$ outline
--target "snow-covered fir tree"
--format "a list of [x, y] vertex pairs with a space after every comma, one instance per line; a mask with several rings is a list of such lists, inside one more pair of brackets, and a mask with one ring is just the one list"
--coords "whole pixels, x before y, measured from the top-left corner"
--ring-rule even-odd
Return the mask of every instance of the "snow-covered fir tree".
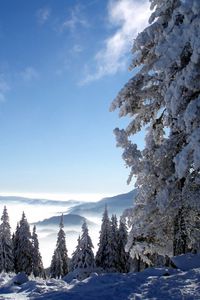
[[33, 227], [32, 240], [32, 272], [35, 277], [45, 277], [44, 266], [43, 268], [42, 258], [39, 250], [39, 246], [38, 237], [36, 231], [36, 226]]
[[32, 271], [32, 254], [33, 250], [31, 238], [30, 227], [25, 215], [23, 211], [22, 218], [17, 226], [13, 241], [14, 245], [14, 264], [16, 273], [20, 272], [24, 272], [28, 275], [30, 275]]
[[75, 269], [79, 268], [79, 264], [81, 255], [80, 251], [81, 253], [80, 240], [80, 234], [77, 241], [78, 242], [75, 250], [72, 254], [72, 257], [70, 263], [70, 271], [74, 271]]
[[118, 236], [118, 255], [119, 259], [118, 264], [118, 271], [124, 273], [129, 272], [130, 268], [130, 257], [129, 252], [126, 252], [126, 246], [128, 239], [128, 232], [126, 224], [126, 222], [120, 218]]
[[50, 277], [59, 279], [60, 278], [64, 276], [63, 271], [63, 262], [61, 256], [61, 255], [58, 249], [56, 248], [54, 251], [51, 262], [50, 269]]
[[53, 255], [50, 268], [50, 276], [54, 278], [60, 278], [64, 276], [68, 273], [68, 258], [66, 244], [65, 233], [63, 228], [64, 228], [63, 218], [63, 214], [62, 214], [60, 223], [59, 227], [60, 227], [57, 238], [56, 248]]
[[17, 223], [16, 229], [12, 236], [13, 252], [14, 265], [14, 269], [17, 274], [18, 265], [17, 262], [17, 258], [18, 254], [15, 253], [18, 253], [18, 248], [19, 232], [19, 223]]
[[81, 269], [86, 269], [91, 271], [93, 270], [95, 266], [95, 262], [93, 250], [94, 246], [93, 247], [92, 241], [89, 235], [88, 228], [85, 220], [82, 226], [82, 234], [80, 238], [79, 245], [80, 250], [79, 251], [79, 257], [77, 257], [78, 259], [78, 268]]
[[107, 207], [106, 205], [103, 215], [102, 222], [101, 226], [99, 242], [98, 246], [98, 251], [97, 251], [95, 260], [96, 264], [97, 267], [101, 267], [102, 268], [106, 271], [110, 271], [110, 270], [112, 266], [111, 245], [111, 222], [108, 215]]
[[113, 272], [119, 270], [119, 249], [118, 245], [119, 239], [118, 233], [119, 235], [118, 228], [118, 221], [116, 215], [112, 215], [111, 218], [111, 230], [110, 247], [110, 270], [111, 268]]
[[[200, 213], [200, 129], [200, 39], [196, 38], [200, 35], [200, 0], [171, 0], [167, 1], [159, 0], [151, 0], [151, 8], [155, 10], [150, 18], [150, 25], [141, 33], [137, 36], [133, 46], [133, 59], [131, 67], [136, 69], [134, 77], [126, 84], [112, 104], [111, 110], [119, 108], [121, 117], [129, 115], [132, 119], [127, 128], [121, 130], [115, 129], [117, 145], [124, 149], [123, 158], [131, 170], [128, 182], [130, 182], [133, 176], [137, 177], [136, 186], [139, 190], [134, 211], [133, 225], [129, 238], [129, 247], [133, 256], [142, 258], [146, 263], [150, 264], [149, 255], [156, 253], [170, 256], [191, 251], [199, 251], [200, 234], [197, 225]], [[135, 134], [148, 126], [144, 150], [139, 149], [133, 142]]]
[[13, 248], [11, 234], [11, 230], [9, 222], [9, 218], [6, 206], [5, 206], [3, 210], [3, 213], [1, 218], [0, 231], [0, 272], [4, 271], [6, 272], [10, 272], [14, 270], [14, 265]]

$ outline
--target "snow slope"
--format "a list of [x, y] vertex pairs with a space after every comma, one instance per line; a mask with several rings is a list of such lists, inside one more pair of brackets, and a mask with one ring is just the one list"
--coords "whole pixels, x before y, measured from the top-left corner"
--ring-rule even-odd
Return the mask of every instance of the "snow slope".
[[81, 282], [75, 279], [69, 284], [61, 280], [50, 279], [45, 281], [40, 279], [36, 280], [30, 279], [24, 283], [24, 276], [21, 285], [19, 276], [16, 284], [14, 284], [15, 279], [13, 275], [1, 274], [0, 281], [0, 299], [10, 299], [14, 300], [33, 299], [53, 300], [57, 299], [62, 300], [98, 300], [102, 299], [107, 300], [137, 300], [142, 299], [157, 300], [168, 300], [172, 299], [177, 300], [189, 300], [200, 299], [200, 268], [192, 269], [185, 272], [180, 270], [160, 268], [150, 268], [140, 273], [118, 274], [103, 274], [99, 275], [95, 274]]
[[196, 254], [188, 253], [188, 254], [176, 256], [171, 259], [175, 266], [179, 269], [183, 271], [185, 271], [189, 270], [193, 268], [200, 268], [200, 254]]

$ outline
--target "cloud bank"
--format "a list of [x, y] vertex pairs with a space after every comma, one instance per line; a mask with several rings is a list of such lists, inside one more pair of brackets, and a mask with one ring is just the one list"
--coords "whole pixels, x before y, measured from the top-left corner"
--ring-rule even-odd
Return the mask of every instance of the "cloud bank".
[[149, 17], [150, 16], [149, 1], [126, 0], [110, 0], [108, 7], [108, 20], [112, 28], [117, 28], [114, 34], [108, 37], [104, 42], [104, 47], [97, 52], [94, 58], [95, 67], [95, 71], [88, 71], [88, 65], [85, 79], [81, 82], [83, 84], [97, 80], [107, 75], [112, 75], [127, 68], [127, 53], [129, 53], [132, 45], [133, 40], [139, 32], [143, 30], [147, 26]]

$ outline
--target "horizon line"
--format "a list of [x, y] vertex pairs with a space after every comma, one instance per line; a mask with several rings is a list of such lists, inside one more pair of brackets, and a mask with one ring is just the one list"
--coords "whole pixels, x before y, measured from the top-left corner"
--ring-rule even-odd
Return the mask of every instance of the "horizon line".
[[31, 199], [38, 199], [51, 200], [66, 201], [73, 200], [91, 202], [96, 202], [104, 198], [109, 197], [115, 196], [117, 193], [43, 193], [45, 192], [41, 193], [32, 192], [34, 193], [28, 192], [0, 192], [0, 196], [4, 197], [19, 197]]

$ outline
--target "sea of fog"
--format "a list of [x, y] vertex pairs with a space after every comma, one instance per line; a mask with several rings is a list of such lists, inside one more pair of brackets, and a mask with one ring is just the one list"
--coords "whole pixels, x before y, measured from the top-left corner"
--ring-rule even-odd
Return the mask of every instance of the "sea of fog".
[[[16, 228], [17, 223], [21, 218], [23, 210], [27, 218], [29, 224], [40, 221], [53, 216], [57, 216], [67, 212], [71, 207], [63, 206], [62, 203], [54, 205], [50, 205], [46, 204], [45, 205], [25, 204], [20, 201], [16, 203], [5, 203], [5, 201], [0, 201], [0, 216], [2, 213], [4, 205], [6, 205], [8, 211], [12, 232], [14, 232]], [[59, 229], [59, 224], [56, 226], [45, 226], [37, 228], [37, 232], [40, 246], [40, 250], [43, 260], [44, 266], [47, 267], [50, 265], [51, 260], [56, 244], [56, 236]], [[80, 233], [81, 234], [81, 226], [69, 226], [66, 228], [65, 226], [66, 236], [66, 243], [69, 257], [71, 257], [72, 252], [74, 251], [77, 244], [77, 240]], [[98, 243], [100, 226], [101, 220], [93, 217], [87, 218], [98, 225], [96, 226], [89, 227], [89, 232], [93, 242], [94, 246], [94, 252], [96, 252]], [[33, 225], [30, 226], [32, 232]]]

